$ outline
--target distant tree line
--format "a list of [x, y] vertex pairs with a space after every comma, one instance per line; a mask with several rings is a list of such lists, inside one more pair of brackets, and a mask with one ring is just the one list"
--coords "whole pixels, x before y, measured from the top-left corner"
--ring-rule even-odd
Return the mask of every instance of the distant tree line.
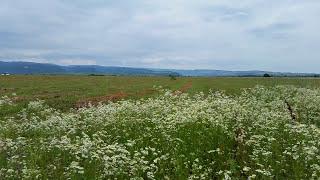
[[271, 75], [267, 73], [266, 73], [262, 76], [265, 77], [271, 77]]

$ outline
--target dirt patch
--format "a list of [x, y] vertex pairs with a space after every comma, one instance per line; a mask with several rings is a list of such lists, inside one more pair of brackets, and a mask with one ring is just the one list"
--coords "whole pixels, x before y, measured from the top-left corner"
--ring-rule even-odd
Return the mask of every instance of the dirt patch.
[[184, 85], [174, 92], [174, 95], [179, 95], [188, 91], [192, 86], [192, 82], [190, 79], [188, 82], [184, 84]]
[[76, 108], [86, 107], [90, 105], [96, 106], [97, 105], [100, 103], [110, 102], [108, 101], [114, 102], [129, 96], [127, 93], [121, 92], [120, 92], [106, 96], [101, 96], [89, 98], [83, 99], [79, 101], [76, 102]]
[[157, 92], [157, 90], [153, 89], [146, 89], [135, 93], [128, 93], [120, 92], [105, 96], [100, 96], [83, 99], [80, 100], [76, 102], [75, 107], [77, 108], [88, 107], [89, 105], [96, 106], [100, 103], [115, 102], [128, 97], [142, 97], [153, 94]]
[[16, 103], [28, 100], [28, 98], [23, 96], [16, 96], [12, 98], [12, 100], [15, 104]]
[[157, 90], [153, 89], [146, 89], [141, 91], [135, 94], [138, 95], [136, 96], [143, 97], [144, 96], [153, 94], [157, 92]]
[[[131, 96], [142, 97], [153, 94], [157, 92], [157, 90], [153, 89], [145, 89], [136, 93], [128, 93], [120, 92], [105, 96], [100, 96], [83, 99], [76, 102], [75, 107], [77, 108], [88, 107], [89, 105], [96, 106], [100, 103], [115, 102], [128, 97]], [[184, 84], [184, 85], [174, 92], [175, 95], [179, 95], [186, 92], [192, 87], [192, 81], [188, 81], [188, 82]]]
[[0, 93], [8, 93], [13, 92], [17, 89], [15, 88], [0, 88]]

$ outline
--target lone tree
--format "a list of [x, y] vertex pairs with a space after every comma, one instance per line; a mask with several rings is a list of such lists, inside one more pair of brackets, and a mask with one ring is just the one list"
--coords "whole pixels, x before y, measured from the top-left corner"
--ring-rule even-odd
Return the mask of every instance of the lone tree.
[[172, 80], [176, 80], [176, 76], [173, 74], [169, 74], [170, 79]]
[[267, 73], [266, 73], [262, 76], [265, 77], [271, 77], [271, 75]]

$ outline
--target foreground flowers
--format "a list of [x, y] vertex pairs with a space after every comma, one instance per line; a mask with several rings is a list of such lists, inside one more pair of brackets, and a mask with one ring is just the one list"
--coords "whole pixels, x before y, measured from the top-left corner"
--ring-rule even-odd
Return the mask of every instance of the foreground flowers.
[[[320, 90], [280, 86], [270, 89], [259, 87], [244, 91], [241, 95], [234, 97], [227, 96], [222, 93], [212, 93], [207, 96], [201, 93], [191, 96], [186, 94], [176, 95], [168, 91], [161, 96], [145, 100], [125, 101], [76, 110], [72, 110], [68, 113], [63, 113], [46, 106], [44, 101], [29, 102], [29, 106], [14, 117], [0, 117], [0, 177], [6, 179], [36, 179], [80, 179], [126, 179], [130, 178], [141, 179], [211, 179], [215, 178], [224, 179], [270, 179], [274, 178], [283, 179], [316, 179], [320, 177]], [[0, 107], [13, 106], [7, 97]]]

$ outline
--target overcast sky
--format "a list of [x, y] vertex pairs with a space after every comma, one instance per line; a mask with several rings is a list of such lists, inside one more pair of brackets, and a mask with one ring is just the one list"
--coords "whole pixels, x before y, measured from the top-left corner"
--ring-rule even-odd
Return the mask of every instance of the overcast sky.
[[66, 65], [75, 64], [91, 64], [136, 67], [167, 68], [195, 69], [254, 70], [289, 71], [294, 72], [320, 72], [320, 0], [171, 0], [10, 0], [1, 0], [0, 9], [0, 60], [12, 61], [17, 60], [22, 60], [53, 63]]

